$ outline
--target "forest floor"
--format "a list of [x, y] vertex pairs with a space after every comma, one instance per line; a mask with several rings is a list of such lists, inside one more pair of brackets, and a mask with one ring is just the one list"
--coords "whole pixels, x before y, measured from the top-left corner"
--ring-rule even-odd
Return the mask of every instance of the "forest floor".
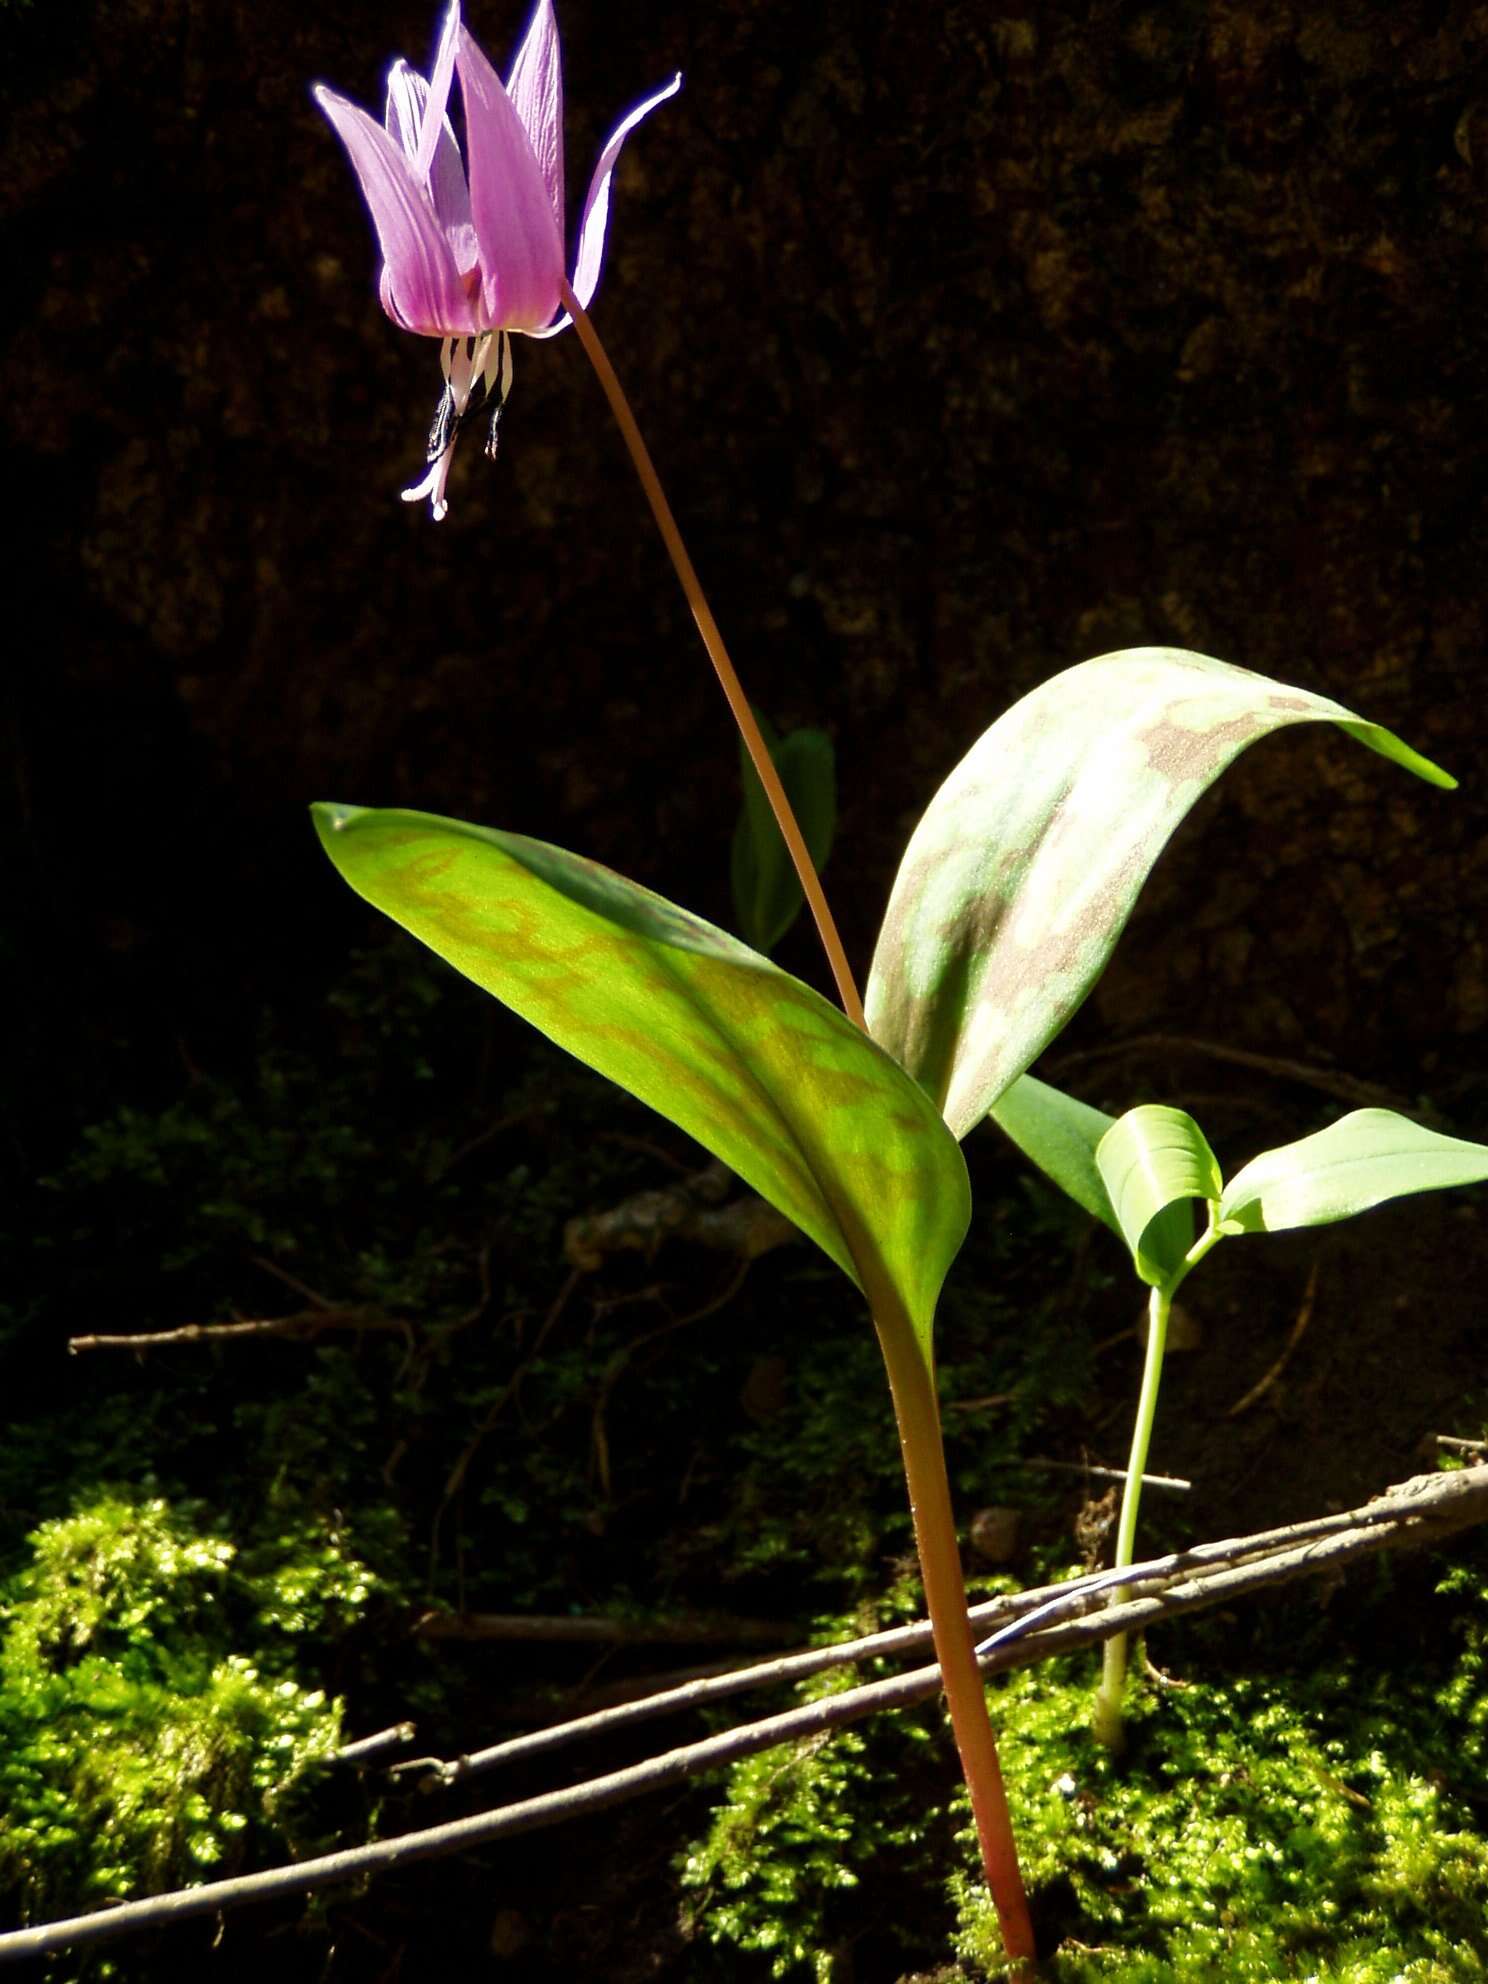
[[[791, 1698], [677, 1719], [431, 1795], [401, 1777], [317, 1762], [335, 1744], [411, 1719], [417, 1755], [453, 1756], [677, 1673], [914, 1617], [911, 1537], [882, 1367], [856, 1291], [804, 1242], [744, 1259], [728, 1217], [665, 1229], [699, 1153], [400, 945], [359, 963], [312, 1024], [266, 1017], [254, 1057], [98, 1119], [15, 1223], [16, 1293], [0, 1317], [0, 1365], [15, 1422], [0, 1480], [6, 1635], [0, 1690], [0, 1876], [22, 1921], [433, 1823], [619, 1766]], [[1134, 1680], [1128, 1752], [1115, 1763], [1088, 1736], [1093, 1655], [1025, 1671], [993, 1689], [1037, 1921], [1058, 1978], [1311, 1977], [1369, 1984], [1488, 1976], [1485, 1761], [1488, 1552], [1475, 1539], [1162, 1629], [1147, 1651], [1182, 1688]], [[784, 1978], [866, 1984], [993, 1975], [996, 1959], [939, 1711], [932, 1706], [756, 1760], [608, 1813], [292, 1904], [252, 1910], [53, 1966], [52, 1979], [259, 1976], [266, 1953], [289, 1979], [420, 1980], [449, 1965], [522, 1984]], [[1438, 1464], [1437, 1438], [1484, 1434], [1478, 1197], [1439, 1195], [1310, 1235], [1246, 1238], [1220, 1249], [1183, 1290], [1149, 1467], [1192, 1486], [1145, 1498], [1139, 1555], [1339, 1510]], [[1112, 1239], [1068, 1211], [988, 1128], [967, 1143], [978, 1212], [937, 1326], [948, 1453], [976, 1596], [1107, 1562], [1114, 1497], [1097, 1468], [1123, 1465], [1140, 1369], [1140, 1293]], [[1135, 1070], [1136, 1093], [1089, 1095], [1111, 1110], [1158, 1095], [1198, 1112], [1223, 1159], [1308, 1131], [1338, 1111], [1317, 1086], [1189, 1065]], [[471, 1614], [619, 1621], [608, 1644], [477, 1637]], [[66, 1339], [254, 1321], [263, 1330], [67, 1356]], [[1017, 1512], [1013, 1544], [983, 1556], [991, 1509]], [[282, 1723], [241, 1674], [285, 1690]]]

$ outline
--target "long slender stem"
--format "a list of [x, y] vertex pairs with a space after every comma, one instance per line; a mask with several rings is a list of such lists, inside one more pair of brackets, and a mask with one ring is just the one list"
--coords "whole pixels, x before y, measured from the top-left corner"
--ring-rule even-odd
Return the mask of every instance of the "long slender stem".
[[860, 1027], [865, 1027], [862, 1003], [833, 918], [800, 829], [706, 599], [628, 401], [592, 323], [567, 282], [562, 283], [563, 301], [609, 402], [722, 689], [780, 829], [823, 944], [844, 1011]]
[[892, 1390], [929, 1619], [945, 1697], [973, 1811], [984, 1870], [1016, 1979], [1031, 1978], [1036, 1949], [1000, 1763], [988, 1712], [984, 1684], [976, 1658], [946, 1470], [935, 1382], [904, 1318], [874, 1314]]
[[[1172, 1297], [1171, 1287], [1151, 1289], [1145, 1362], [1119, 1522], [1114, 1568], [1123, 1569], [1132, 1565], [1141, 1486], [1155, 1414]], [[1123, 1738], [1123, 1698], [1128, 1652], [1128, 1637], [1122, 1633], [1105, 1641], [1102, 1677], [1095, 1704], [1094, 1727], [1099, 1742], [1113, 1750], [1121, 1749]], [[1119, 1603], [1123, 1595], [1119, 1591], [1112, 1602]]]
[[[1150, 1289], [1149, 1322], [1142, 1380], [1121, 1507], [1113, 1569], [1122, 1569], [1132, 1565], [1140, 1499], [1160, 1385], [1166, 1338], [1173, 1297], [1186, 1276], [1222, 1238], [1216, 1203], [1209, 1203], [1206, 1228], [1186, 1254], [1182, 1263], [1163, 1286]], [[1102, 1679], [1096, 1695], [1093, 1723], [1096, 1739], [1114, 1752], [1123, 1746], [1123, 1698], [1128, 1656], [1128, 1637], [1122, 1633], [1107, 1640], [1103, 1654]], [[1120, 1603], [1125, 1594], [1119, 1591], [1111, 1602]]]

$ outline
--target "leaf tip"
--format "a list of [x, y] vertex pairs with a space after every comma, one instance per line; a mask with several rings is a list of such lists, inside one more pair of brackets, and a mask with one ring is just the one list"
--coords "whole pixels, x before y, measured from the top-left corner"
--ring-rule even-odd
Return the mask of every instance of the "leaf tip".
[[367, 809], [333, 802], [314, 802], [310, 809], [318, 829], [324, 834], [342, 831], [356, 819], [364, 814]]

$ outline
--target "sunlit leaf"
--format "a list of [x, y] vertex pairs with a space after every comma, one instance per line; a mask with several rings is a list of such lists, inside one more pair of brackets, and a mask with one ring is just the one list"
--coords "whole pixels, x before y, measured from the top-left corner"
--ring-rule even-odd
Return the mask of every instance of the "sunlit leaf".
[[[804, 900], [796, 872], [762, 785], [742, 742], [740, 748], [743, 801], [732, 844], [731, 875], [733, 897], [742, 936], [757, 950], [768, 953], [786, 933], [801, 910]], [[803, 727], [779, 738], [757, 711], [761, 731], [815, 867], [820, 871], [826, 864], [834, 836], [836, 813], [835, 753], [826, 732]]]
[[1095, 1157], [1139, 1277], [1154, 1287], [1167, 1282], [1183, 1257], [1173, 1258], [1168, 1224], [1158, 1225], [1177, 1203], [1218, 1200], [1224, 1185], [1218, 1163], [1196, 1122], [1183, 1111], [1162, 1105], [1141, 1105], [1121, 1117], [1102, 1140]]
[[1222, 1194], [1220, 1214], [1227, 1231], [1256, 1232], [1316, 1226], [1347, 1218], [1396, 1197], [1488, 1180], [1488, 1147], [1435, 1133], [1390, 1110], [1366, 1109], [1350, 1113], [1325, 1130], [1258, 1156], [1238, 1172]]
[[1024, 698], [993, 725], [942, 786], [917, 828], [898, 871], [864, 999], [872, 1033], [938, 1100], [955, 1134], [965, 1135], [1070, 1019], [1102, 971], [1156, 857], [1194, 802], [1245, 746], [1281, 727], [1324, 720], [1435, 785], [1456, 782], [1393, 735], [1330, 700], [1201, 655], [1163, 647], [1110, 654], [1063, 672]]
[[656, 1109], [720, 1158], [813, 1239], [879, 1304], [887, 1296], [903, 1305], [927, 1362], [935, 1298], [969, 1220], [969, 1188], [960, 1149], [922, 1089], [833, 1005], [728, 934], [600, 866], [542, 842], [415, 812], [322, 805], [312, 809], [325, 850], [354, 890], [569, 1051]]
[[[1125, 1238], [1096, 1157], [1097, 1149], [1117, 1119], [1027, 1074], [1014, 1082], [994, 1104], [989, 1116], [1020, 1150], [1082, 1209], [1106, 1224], [1118, 1237]], [[1167, 1276], [1179, 1264], [1193, 1241], [1193, 1212], [1186, 1200], [1176, 1200], [1154, 1216], [1145, 1234], [1144, 1255]]]

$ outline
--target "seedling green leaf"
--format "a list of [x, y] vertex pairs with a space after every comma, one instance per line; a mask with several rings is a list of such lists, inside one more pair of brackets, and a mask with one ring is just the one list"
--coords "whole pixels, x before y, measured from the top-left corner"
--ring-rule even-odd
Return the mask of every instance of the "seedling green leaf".
[[1390, 1110], [1366, 1109], [1350, 1113], [1321, 1132], [1258, 1156], [1238, 1172], [1223, 1192], [1219, 1209], [1224, 1232], [1247, 1233], [1316, 1226], [1347, 1218], [1396, 1197], [1488, 1180], [1488, 1147], [1435, 1133]]
[[1018, 1148], [1077, 1204], [1120, 1236], [1121, 1228], [1094, 1153], [1101, 1141], [1114, 1126], [1116, 1119], [1027, 1074], [1016, 1079], [991, 1108], [991, 1117]]
[[[1033, 1077], [1020, 1076], [992, 1106], [991, 1118], [1020, 1150], [1080, 1207], [1107, 1225], [1118, 1238], [1125, 1238], [1095, 1153], [1117, 1119]], [[1167, 1274], [1177, 1269], [1193, 1240], [1193, 1213], [1186, 1201], [1176, 1201], [1157, 1214], [1146, 1235], [1145, 1251]]]
[[[742, 936], [754, 949], [767, 954], [784, 936], [799, 913], [804, 900], [797, 875], [761, 783], [744, 745], [740, 749], [743, 801], [732, 844], [731, 875], [733, 897]], [[829, 736], [818, 729], [797, 729], [780, 739], [757, 710], [756, 718], [815, 867], [820, 871], [825, 865], [834, 837], [836, 811], [835, 756]]]
[[1189, 1216], [1188, 1235], [1192, 1235], [1190, 1200], [1218, 1201], [1223, 1187], [1218, 1162], [1195, 1121], [1183, 1111], [1163, 1105], [1143, 1105], [1123, 1115], [1101, 1141], [1095, 1158], [1139, 1277], [1154, 1288], [1167, 1284], [1181, 1264], [1187, 1245], [1177, 1247], [1170, 1213], [1177, 1208]]
[[895, 882], [864, 1000], [871, 1032], [935, 1097], [958, 1137], [978, 1122], [1075, 1012], [1102, 971], [1155, 859], [1195, 801], [1248, 743], [1291, 724], [1329, 720], [1360, 742], [1433, 784], [1450, 788], [1456, 781], [1390, 733], [1329, 700], [1193, 652], [1147, 647], [1109, 654], [1067, 670], [1025, 697], [993, 725], [945, 782], [914, 833]]
[[312, 809], [326, 853], [354, 890], [566, 1049], [666, 1116], [731, 1167], [814, 1240], [885, 1312], [903, 1306], [927, 1367], [935, 1299], [970, 1219], [969, 1185], [959, 1146], [918, 1084], [836, 1008], [737, 939], [607, 869], [540, 841], [415, 812], [320, 805]]

